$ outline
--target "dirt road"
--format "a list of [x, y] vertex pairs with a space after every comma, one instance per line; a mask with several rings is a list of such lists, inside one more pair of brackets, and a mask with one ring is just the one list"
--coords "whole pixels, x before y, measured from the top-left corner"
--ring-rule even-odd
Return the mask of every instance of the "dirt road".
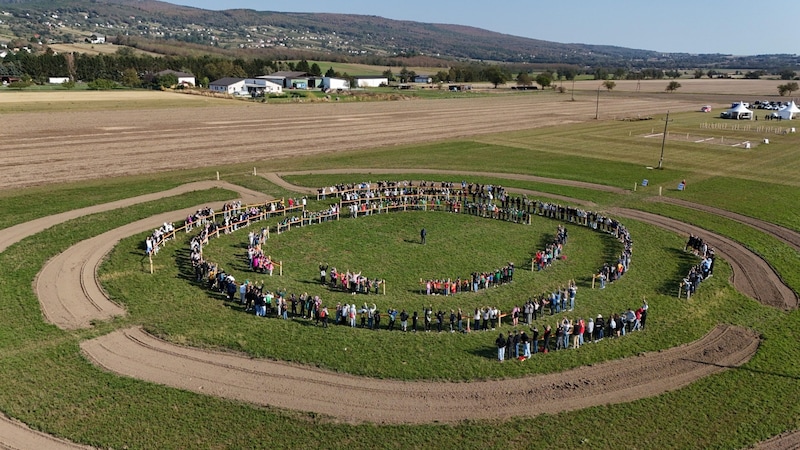
[[[683, 346], [552, 374], [506, 380], [480, 381], [466, 383], [408, 382], [358, 377], [301, 366], [182, 347], [156, 339], [137, 328], [122, 330], [82, 343], [83, 353], [94, 363], [110, 371], [132, 377], [196, 392], [264, 405], [315, 412], [346, 422], [407, 423], [456, 422], [467, 419], [500, 419], [560, 412], [607, 404], [627, 402], [681, 388], [700, 378], [743, 364], [755, 354], [760, 341], [753, 332], [742, 328], [722, 325], [717, 327], [702, 339]], [[464, 407], [465, 401], [475, 407]]]

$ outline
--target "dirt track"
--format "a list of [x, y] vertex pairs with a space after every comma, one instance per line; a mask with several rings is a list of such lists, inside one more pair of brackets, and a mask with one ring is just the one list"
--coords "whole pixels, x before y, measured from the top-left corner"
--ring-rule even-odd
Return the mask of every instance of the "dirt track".
[[784, 433], [774, 437], [755, 446], [753, 448], [757, 450], [795, 450], [800, 449], [800, 430], [788, 433]]
[[[215, 204], [201, 205], [158, 215], [134, 222], [78, 243], [47, 262], [38, 275], [34, 284], [45, 319], [63, 329], [74, 329], [88, 327], [93, 320], [104, 320], [124, 314], [124, 310], [118, 305], [109, 300], [96, 278], [97, 268], [104, 258], [113, 248], [120, 239], [141, 232], [157, 228], [166, 222], [173, 222], [194, 212], [202, 206], [209, 206], [217, 210], [223, 205], [219, 202]], [[212, 181], [187, 184], [166, 192], [175, 195], [185, 192], [214, 187], [220, 187], [239, 192], [240, 197], [246, 205], [266, 201], [268, 197], [260, 193], [224, 182]], [[133, 204], [151, 200], [153, 194], [127, 199]], [[118, 205], [120, 202], [94, 206], [90, 211], [95, 212], [113, 209], [105, 205]], [[4, 233], [0, 233], [0, 243], [2, 243]]]
[[[291, 368], [292, 374], [315, 379], [323, 375], [327, 381], [316, 381], [328, 385], [354, 384], [362, 387], [364, 379], [305, 368], [184, 348], [150, 338], [136, 330], [124, 330], [83, 343], [83, 349], [89, 358], [107, 369], [165, 384], [240, 399], [251, 398], [252, 390], [236, 381], [247, 377], [232, 375], [241, 370], [256, 371], [263, 374], [274, 373], [275, 367]], [[690, 358], [642, 359], [636, 363], [652, 363], [652, 370], [638, 371], [637, 382], [635, 387], [617, 393], [613, 398], [623, 398], [627, 401], [675, 389], [710, 373], [709, 368], [741, 364], [751, 357], [758, 344], [757, 338], [745, 330], [724, 327], [717, 329], [704, 339], [688, 346], [712, 357], [700, 364]], [[408, 397], [411, 403], [400, 406], [395, 402], [381, 414], [358, 407], [370, 402], [355, 402], [353, 408], [343, 408], [340, 401], [334, 410], [325, 400], [292, 398], [292, 404], [282, 402], [277, 395], [259, 401], [279, 406], [288, 406], [332, 415], [340, 420], [351, 421], [374, 420], [386, 422], [413, 422], [426, 421], [419, 412], [419, 403], [439, 405], [473, 395], [467, 384], [435, 383], [415, 383], [413, 391], [419, 393]], [[582, 384], [561, 384], [548, 381], [548, 376], [486, 383], [500, 383], [482, 385], [479, 391], [492, 393], [487, 402], [514, 387], [539, 385], [530, 392], [538, 398], [564, 397], [564, 391], [581, 391], [572, 401], [550, 403], [552, 411], [585, 407], [589, 397], [596, 405], [613, 401], [606, 393], [622, 387], [606, 383], [609, 377], [616, 379], [618, 371], [627, 366], [637, 366], [620, 362], [603, 363], [610, 371], [578, 369], [573, 374]], [[57, 272], [55, 276], [60, 277], [59, 285], [70, 284], [77, 287], [87, 275], [93, 275], [96, 264], [114, 244], [88, 254], [70, 249], [63, 254], [77, 256], [80, 261], [81, 271]], [[116, 242], [122, 237], [184, 215], [182, 211], [166, 219], [159, 217], [116, 229], [103, 235], [104, 240]], [[510, 400], [506, 399], [500, 408], [488, 404], [479, 417], [508, 418]], [[461, 420], [460, 412], [447, 415], [440, 411], [432, 410], [438, 420]], [[385, 389], [387, 393], [409, 388], [407, 383], [392, 384], [374, 389]], [[97, 302], [83, 297], [84, 310], [92, 311]], [[602, 385], [602, 394], [582, 391], [585, 387]], [[51, 276], [45, 267], [38, 278], [37, 286]], [[53, 302], [53, 298], [39, 294], [45, 310], [45, 302]], [[673, 367], [679, 369], [667, 378], [664, 371]], [[198, 373], [205, 374], [200, 383], [191, 379]], [[373, 398], [370, 389], [362, 393]], [[542, 412], [550, 411], [544, 402]], [[129, 203], [137, 203], [141, 199], [133, 198]], [[67, 321], [67, 327], [75, 326], [74, 322]], [[101, 247], [99, 241], [90, 247]], [[81, 298], [80, 291], [75, 291], [76, 297]], [[256, 369], [252, 364], [264, 364]], [[82, 314], [69, 314], [76, 318]], [[171, 354], [175, 359], [164, 357]], [[72, 248], [86, 244], [80, 243]]]
[[796, 231], [758, 219], [710, 206], [694, 203], [679, 199], [668, 197], [652, 197], [648, 200], [675, 204], [680, 206], [710, 213], [743, 223], [775, 237], [800, 252], [800, 234]]
[[737, 290], [766, 305], [785, 310], [794, 309], [798, 307], [798, 299], [796, 295], [789, 287], [785, 285], [775, 271], [760, 257], [742, 245], [726, 237], [711, 233], [701, 228], [659, 215], [630, 209], [619, 208], [611, 210], [612, 214], [646, 222], [677, 233], [687, 235], [691, 233], [701, 237], [715, 249], [716, 253], [730, 263], [733, 269], [732, 281]]
[[[421, 393], [408, 395], [409, 384], [368, 380], [301, 367], [185, 348], [151, 338], [136, 330], [124, 330], [100, 337], [83, 344], [83, 350], [89, 359], [111, 371], [167, 385], [276, 406], [297, 408], [327, 414], [346, 421], [423, 422], [433, 420], [456, 421], [466, 418], [504, 418], [511, 414], [528, 414], [525, 401], [514, 408], [515, 400], [508, 398], [493, 404], [491, 399], [503, 397], [537, 381], [539, 377], [481, 384], [479, 392], [488, 396], [480, 414], [459, 412], [460, 408], [452, 408], [445, 400], [462, 401], [465, 396], [475, 395], [469, 384], [433, 383], [413, 383], [412, 391]], [[171, 218], [168, 214], [126, 225], [75, 245], [46, 265], [37, 279], [37, 289], [43, 310], [51, 321], [64, 328], [87, 326], [91, 320], [102, 319], [110, 313], [118, 313], [100, 290], [94, 293], [84, 288], [94, 278], [96, 266], [119, 239], [136, 232], [149, 229]], [[550, 407], [578, 408], [587, 403], [579, 400], [594, 397], [594, 404], [608, 403], [613, 398], [633, 399], [619, 392], [608, 397], [608, 392], [622, 389], [634, 396], [650, 396], [685, 385], [706, 372], [688, 364], [691, 359], [678, 361], [674, 357], [663, 360], [654, 360], [652, 370], [641, 371], [629, 361], [608, 363], [608, 370], [575, 371], [575, 379], [587, 380], [586, 386], [603, 387], [597, 393], [587, 390], [571, 401], [557, 402]], [[313, 398], [303, 398], [286, 386], [276, 385], [278, 389], [254, 400], [251, 385], [239, 380], [252, 378], [242, 376], [243, 371], [266, 378], [277, 373], [286, 378], [304, 380], [304, 385], [314, 380], [322, 386], [352, 385], [349, 390], [353, 403], [348, 406], [316, 394]], [[735, 332], [728, 330], [724, 339], [719, 339], [714, 332], [705, 339], [692, 344], [715, 358], [704, 362], [725, 366], [736, 360], [740, 364], [750, 358], [739, 354], [737, 349], [747, 348], [755, 351], [758, 339], [742, 330]], [[565, 387], [545, 377], [547, 381], [531, 393], [537, 398], [563, 398]], [[650, 375], [629, 378], [624, 389], [605, 380], [629, 366], [637, 368], [637, 372]], [[379, 403], [376, 410], [363, 405], [375, 405], [361, 396], [372, 397], [375, 389], [382, 392], [382, 398], [391, 399], [391, 409]], [[428, 405], [430, 416], [419, 413], [419, 402], [429, 405], [444, 405], [443, 411]], [[51, 285], [65, 292], [65, 301], [56, 293], [48, 294]], [[668, 377], [662, 365], [680, 369]], [[548, 382], [555, 393], [547, 394], [544, 389]], [[365, 383], [376, 384], [367, 388], [355, 389]], [[183, 217], [187, 211], [182, 211], [171, 216]], [[48, 314], [53, 309], [67, 313]], [[105, 308], [95, 305], [111, 305]], [[640, 382], [630, 384], [635, 379]]]
[[[96, 364], [112, 372], [192, 391], [259, 404], [316, 412], [345, 422], [407, 423], [456, 422], [467, 419], [500, 419], [566, 411], [600, 405], [627, 402], [677, 389], [700, 378], [747, 362], [758, 349], [759, 339], [751, 332], [740, 327], [718, 326], [702, 339], [684, 346], [557, 373], [525, 378], [464, 383], [408, 382], [357, 377], [300, 366], [181, 347], [157, 339], [137, 329], [122, 330], [82, 343], [83, 352]], [[465, 400], [480, 407], [463, 408]]]

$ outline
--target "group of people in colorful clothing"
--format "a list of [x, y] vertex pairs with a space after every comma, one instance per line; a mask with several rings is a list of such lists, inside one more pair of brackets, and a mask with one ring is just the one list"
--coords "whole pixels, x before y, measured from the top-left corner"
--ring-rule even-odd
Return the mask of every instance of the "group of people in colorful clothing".
[[592, 343], [600, 341], [607, 337], [617, 338], [636, 331], [640, 331], [645, 329], [649, 305], [644, 299], [642, 305], [635, 310], [630, 308], [622, 313], [609, 314], [607, 321], [600, 313], [596, 318], [583, 319], [585, 318], [570, 319], [566, 316], [556, 323], [554, 328], [547, 323], [541, 333], [537, 325], [530, 326], [530, 336], [523, 330], [515, 329], [506, 335], [501, 332], [495, 342], [497, 349], [497, 360], [502, 362], [507, 358], [514, 358], [524, 360], [539, 352], [544, 353], [572, 348], [577, 349], [587, 343]]
[[513, 281], [515, 267], [513, 262], [509, 262], [508, 264], [493, 271], [481, 272], [473, 272], [469, 277], [453, 279], [432, 279], [420, 281], [422, 293], [426, 295], [453, 295], [464, 292], [476, 292], [482, 289], [486, 289], [508, 283]]
[[329, 268], [327, 264], [319, 264], [320, 278], [320, 284], [324, 285], [333, 290], [338, 290], [354, 294], [369, 294], [371, 293], [378, 294], [380, 287], [384, 285], [384, 280], [378, 278], [370, 279], [369, 277], [363, 276], [361, 272], [352, 272], [350, 271], [340, 272], [334, 267]]

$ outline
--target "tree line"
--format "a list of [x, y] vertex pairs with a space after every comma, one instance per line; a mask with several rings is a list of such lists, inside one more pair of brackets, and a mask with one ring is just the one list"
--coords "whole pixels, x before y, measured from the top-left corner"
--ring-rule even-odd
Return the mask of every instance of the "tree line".
[[[208, 86], [209, 82], [226, 77], [256, 77], [284, 70], [305, 72], [315, 76], [329, 76], [351, 79], [354, 74], [340, 73], [329, 67], [325, 72], [318, 64], [302, 59], [298, 62], [261, 58], [233, 58], [216, 55], [188, 55], [154, 56], [138, 53], [131, 48], [123, 47], [112, 54], [56, 53], [51, 50], [36, 53], [20, 52], [8, 54], [0, 65], [0, 73], [17, 76], [29, 82], [45, 83], [49, 77], [68, 77], [73, 81], [94, 82], [98, 80], [106, 80], [130, 87], [148, 87], [171, 86], [172, 77], [159, 78], [155, 74], [167, 69], [192, 73], [200, 86]], [[514, 81], [521, 86], [531, 86], [534, 82], [543, 88], [551, 86], [558, 81], [573, 80], [579, 75], [590, 74], [597, 80], [649, 79], [677, 78], [690, 73], [686, 72], [648, 68], [638, 70], [627, 68], [600, 68], [586, 70], [571, 66], [544, 68], [539, 67], [535, 74], [532, 66], [505, 64], [501, 65], [482, 62], [462, 62], [436, 71], [427, 75], [433, 83], [456, 83], [489, 82], [496, 86]], [[404, 66], [398, 72], [389, 68], [382, 73], [392, 82], [411, 83], [418, 74]], [[695, 69], [693, 73], [695, 78], [720, 76], [719, 71]], [[775, 73], [785, 80], [791, 80], [797, 76], [793, 70], [785, 69]], [[762, 71], [744, 73], [745, 78], [758, 78], [768, 74]]]
[[[236, 77], [245, 78], [266, 75], [279, 71], [301, 71], [316, 76], [332, 76], [352, 79], [353, 74], [341, 73], [330, 67], [326, 71], [317, 63], [310, 63], [304, 59], [297, 62], [258, 58], [233, 58], [211, 55], [152, 56], [138, 53], [129, 47], [123, 47], [112, 54], [56, 53], [51, 50], [36, 53], [20, 52], [7, 55], [0, 66], [0, 72], [13, 74], [35, 83], [46, 84], [48, 77], [68, 77], [72, 80], [90, 83], [99, 80], [107, 80], [129, 87], [143, 87], [165, 85], [172, 77], [160, 79], [154, 74], [169, 69], [193, 74], [200, 86], [208, 86], [209, 82], [226, 77]], [[502, 84], [511, 79], [510, 67], [480, 63], [462, 63], [439, 71], [429, 77], [436, 83], [443, 82], [465, 83], [487, 81], [497, 84]], [[413, 81], [417, 74], [404, 66], [395, 74], [390, 67], [383, 73], [391, 81], [404, 83]]]

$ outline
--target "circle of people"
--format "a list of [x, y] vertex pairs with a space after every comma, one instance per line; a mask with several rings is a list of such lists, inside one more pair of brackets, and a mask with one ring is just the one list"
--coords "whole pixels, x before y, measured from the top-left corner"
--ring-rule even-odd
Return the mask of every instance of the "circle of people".
[[[503, 220], [517, 221], [517, 214], [508, 210], [513, 209], [580, 225], [611, 234], [623, 244], [623, 252], [614, 264], [606, 263], [600, 271], [602, 289], [606, 280], [613, 282], [628, 270], [632, 251], [632, 240], [626, 228], [615, 220], [595, 212], [529, 199], [525, 196], [510, 197], [503, 187], [462, 182], [460, 191], [451, 183], [434, 183], [422, 182], [416, 191], [412, 182], [381, 182], [377, 184], [384, 194], [403, 195], [412, 192], [423, 192], [435, 206], [454, 212], [465, 212]], [[257, 221], [283, 208], [283, 204], [274, 202], [260, 207], [242, 207], [240, 203], [225, 204], [222, 223], [215, 223], [216, 214], [208, 207], [187, 218], [185, 225], [187, 232], [199, 223], [205, 227], [191, 241], [191, 256], [197, 282], [207, 281], [209, 288], [224, 293], [231, 302], [237, 298], [245, 310], [264, 317], [273, 313], [282, 318], [303, 317], [328, 326], [328, 309], [319, 296], [286, 294], [285, 290], [269, 291], [260, 283], [238, 282], [216, 264], [202, 260], [202, 247], [217, 230], [231, 231], [233, 218], [240, 224], [249, 225], [250, 221], [238, 219], [252, 215]], [[416, 331], [421, 321], [423, 330], [430, 332], [434, 324], [437, 331], [464, 332], [493, 329], [505, 316], [495, 307], [476, 308], [471, 327], [462, 310], [438, 311], [425, 307], [421, 315], [391, 308], [386, 311], [389, 330], [394, 330], [396, 319], [400, 319], [402, 331]], [[549, 310], [550, 316], [574, 309], [576, 287], [573, 280], [566, 286], [528, 300], [522, 308], [515, 306], [510, 313], [513, 326], [517, 326], [520, 317], [525, 317], [528, 324]], [[647, 309], [646, 301], [642, 308], [615, 316], [606, 321], [590, 319], [588, 323], [580, 319], [568, 329], [583, 336], [584, 332], [574, 330], [591, 329], [590, 335], [595, 336], [595, 330], [610, 329], [599, 336], [624, 334], [626, 329], [622, 324], [629, 324], [629, 331], [642, 330]], [[373, 329], [380, 329], [381, 313], [375, 305], [357, 308], [354, 304], [336, 305], [334, 323]], [[376, 291], [383, 280], [371, 280], [360, 273], [340, 273], [332, 268], [330, 285], [354, 293]], [[269, 235], [269, 228], [262, 228], [260, 233], [249, 233], [248, 258], [253, 269], [263, 273], [271, 273], [274, 262], [260, 248]], [[567, 238], [567, 229], [559, 224], [556, 240], [544, 250], [537, 251], [532, 263], [538, 270], [543, 270], [558, 258]], [[569, 348], [563, 324], [556, 327], [556, 339], [552, 339], [552, 330], [548, 325], [542, 334], [542, 350]], [[475, 272], [467, 282], [451, 283], [450, 289], [461, 286], [474, 291], [476, 274], [479, 286], [489, 286], [488, 275]], [[355, 196], [353, 192], [371, 190], [371, 183], [360, 183], [349, 194], [347, 188], [332, 190], [334, 195], [345, 193], [357, 202], [363, 198], [374, 199], [376, 195]], [[492, 273], [494, 281], [499, 271], [501, 282], [513, 281], [513, 263]], [[321, 281], [324, 285], [327, 266], [320, 265]], [[530, 342], [538, 342], [538, 332], [533, 326]], [[434, 293], [438, 287], [433, 283], [429, 291], [426, 283], [426, 293]], [[468, 202], [470, 197], [473, 203], [467, 208], [461, 208], [462, 202]], [[516, 331], [509, 341], [515, 342]], [[290, 199], [295, 206], [301, 203]], [[158, 234], [162, 236], [166, 234], [163, 229]], [[484, 205], [476, 209], [475, 204]]]

